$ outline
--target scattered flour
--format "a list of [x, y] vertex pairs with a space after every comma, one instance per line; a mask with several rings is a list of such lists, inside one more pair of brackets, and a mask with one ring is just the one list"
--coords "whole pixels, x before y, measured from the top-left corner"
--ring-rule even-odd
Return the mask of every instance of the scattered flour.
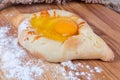
[[94, 67], [94, 70], [99, 73], [103, 72], [101, 71], [103, 70], [99, 67]]
[[[90, 65], [86, 64], [85, 65], [81, 63], [74, 64], [72, 61], [68, 61], [66, 62], [62, 62], [61, 64], [64, 68], [61, 69], [63, 76], [68, 80], [80, 80], [80, 77], [84, 77], [85, 79], [86, 80], [92, 80], [92, 78], [94, 75], [94, 73], [99, 73], [99, 75], [102, 71], [103, 70], [99, 67], [91, 67]], [[88, 71], [83, 71], [86, 70]]]
[[[71, 61], [63, 62], [62, 62], [60, 66], [58, 63], [58, 66], [52, 68], [45, 64], [44, 65], [44, 61], [40, 60], [32, 59], [28, 60], [25, 62], [21, 59], [25, 59], [27, 55], [28, 56], [24, 50], [18, 44], [18, 39], [12, 36], [8, 36], [6, 33], [8, 32], [10, 28], [6, 27], [0, 27], [0, 63], [3, 63], [1, 64], [0, 65], [0, 69], [6, 74], [5, 77], [8, 78], [16, 78], [20, 80], [35, 80], [36, 78], [40, 78], [43, 74], [44, 76], [45, 70], [43, 69], [50, 70], [51, 70], [52, 73], [51, 73], [54, 78], [54, 80], [64, 80], [62, 79], [58, 79], [57, 76], [58, 75], [62, 74], [63, 77], [67, 80], [81, 80], [81, 77], [84, 77], [85, 80], [92, 80], [92, 75], [93, 77], [95, 72], [99, 74], [103, 71], [100, 67], [94, 66], [96, 67], [91, 67], [90, 65], [86, 64], [78, 63], [76, 64]], [[84, 69], [86, 70], [88, 71], [84, 71]], [[51, 65], [53, 65], [52, 63]]]
[[32, 65], [34, 64], [32, 63], [36, 61], [34, 59], [27, 61], [29, 62], [24, 63], [22, 60], [23, 57], [24, 59], [27, 55], [25, 51], [20, 47], [18, 45], [17, 40], [18, 42], [17, 38], [15, 38], [11, 36], [7, 36], [6, 32], [7, 33], [9, 29], [10, 28], [4, 27], [0, 27], [0, 59], [2, 64], [0, 64], [0, 68], [2, 69], [4, 73], [6, 73], [5, 77], [10, 78], [18, 78], [20, 80], [33, 80], [33, 74], [35, 78], [36, 77], [37, 77], [41, 76], [44, 72], [42, 68], [42, 66], [38, 66], [39, 63], [42, 63], [42, 61], [40, 60], [37, 61], [36, 65]]

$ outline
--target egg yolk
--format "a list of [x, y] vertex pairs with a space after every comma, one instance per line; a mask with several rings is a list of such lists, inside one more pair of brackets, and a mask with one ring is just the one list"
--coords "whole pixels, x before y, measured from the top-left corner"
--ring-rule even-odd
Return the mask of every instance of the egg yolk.
[[71, 21], [67, 20], [61, 20], [57, 22], [55, 26], [55, 31], [60, 34], [64, 36], [69, 36], [75, 34], [77, 30], [77, 27], [75, 23]]
[[33, 29], [34, 27], [36, 34], [38, 34], [48, 38], [58, 41], [62, 41], [62, 42], [64, 41], [69, 37], [76, 34], [77, 32], [77, 27], [76, 23], [67, 17], [53, 16], [54, 17], [50, 16], [49, 15], [48, 13], [44, 11], [45, 12], [40, 15], [41, 16], [33, 15], [33, 16], [30, 21], [30, 22], [32, 26]]

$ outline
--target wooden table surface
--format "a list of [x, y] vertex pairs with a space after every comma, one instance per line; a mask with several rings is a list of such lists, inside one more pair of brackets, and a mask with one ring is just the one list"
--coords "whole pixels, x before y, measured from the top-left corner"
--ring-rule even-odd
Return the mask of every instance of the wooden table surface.
[[[13, 25], [9, 22], [11, 21], [6, 19], [5, 14], [7, 13], [11, 13], [13, 11], [17, 11], [21, 13], [30, 13], [40, 11], [46, 9], [63, 9], [74, 13], [78, 15], [84, 19], [91, 25], [94, 32], [104, 39], [105, 41], [111, 48], [114, 52], [115, 56], [115, 58], [113, 62], [105, 62], [98, 60], [76, 60], [72, 62], [75, 63], [79, 63], [79, 62], [88, 64], [92, 66], [100, 66], [103, 70], [103, 72], [102, 73], [98, 75], [96, 73], [96, 77], [95, 77], [91, 80], [120, 80], [120, 14], [117, 13], [103, 6], [96, 4], [85, 4], [77, 2], [72, 2], [65, 5], [53, 5], [41, 4], [37, 4], [30, 6], [26, 6], [20, 5], [7, 8], [1, 11], [0, 12], [0, 26]], [[51, 72], [48, 72], [47, 76], [39, 80], [60, 80], [60, 75], [57, 76], [57, 79], [52, 78]], [[50, 66], [55, 66], [60, 64], [49, 63]], [[78, 77], [83, 80], [85, 79], [86, 80], [84, 77]], [[103, 76], [106, 78], [101, 78]], [[61, 80], [63, 80], [62, 78]]]

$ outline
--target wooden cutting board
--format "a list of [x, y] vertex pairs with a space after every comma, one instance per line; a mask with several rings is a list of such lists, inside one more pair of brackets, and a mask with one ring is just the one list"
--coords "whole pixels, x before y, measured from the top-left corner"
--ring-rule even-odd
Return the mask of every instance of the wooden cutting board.
[[[10, 17], [11, 14], [14, 15], [13, 13], [17, 13], [15, 15], [18, 13], [31, 13], [39, 11], [46, 9], [61, 9], [69, 11], [74, 13], [78, 15], [84, 19], [91, 25], [94, 32], [104, 39], [105, 41], [111, 48], [114, 52], [115, 56], [115, 60], [112, 62], [105, 62], [98, 60], [76, 60], [72, 62], [74, 63], [78, 63], [89, 64], [91, 66], [98, 66], [102, 68], [103, 70], [101, 74], [99, 74], [95, 73], [95, 76], [90, 80], [120, 80], [120, 14], [117, 13], [101, 5], [95, 4], [85, 4], [77, 2], [72, 2], [65, 5], [55, 5], [39, 4], [23, 6], [23, 5], [14, 6], [9, 8], [3, 9], [5, 10], [0, 11], [0, 26], [7, 26], [5, 25], [14, 26], [11, 23], [10, 19], [11, 15]], [[44, 76], [39, 80], [65, 80], [63, 79], [65, 78], [60, 75], [56, 75], [56, 79], [51, 73], [51, 70], [57, 65], [59, 65], [59, 63], [55, 64], [56, 63], [46, 63], [44, 64], [49, 64], [49, 66], [52, 66], [49, 71], [44, 74]], [[78, 77], [82, 80], [86, 80], [87, 79], [83, 76]], [[11, 31], [12, 34], [16, 32], [13, 31], [15, 30]], [[9, 20], [8, 18], [9, 16]]]

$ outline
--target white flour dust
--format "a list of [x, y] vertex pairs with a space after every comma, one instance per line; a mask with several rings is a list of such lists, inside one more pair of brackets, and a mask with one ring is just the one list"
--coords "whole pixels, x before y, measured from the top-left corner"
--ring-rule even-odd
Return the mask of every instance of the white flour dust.
[[15, 38], [11, 36], [7, 36], [6, 32], [7, 33], [9, 29], [10, 28], [4, 27], [0, 27], [0, 59], [2, 64], [0, 64], [0, 68], [2, 69], [5, 74], [6, 72], [5, 77], [10, 78], [18, 78], [20, 80], [33, 80], [33, 74], [34, 76], [34, 77], [38, 77], [42, 75], [44, 72], [42, 68], [38, 66], [39, 63], [43, 63], [42, 62], [41, 60], [38, 60], [36, 65], [33, 65], [34, 60], [29, 60], [29, 61], [25, 63], [22, 61], [22, 57], [23, 59], [26, 55], [27, 56], [25, 51], [20, 47], [18, 45], [17, 40], [18, 42], [17, 38]]
[[[100, 74], [103, 70], [99, 67], [91, 67], [90, 65], [86, 64], [84, 65], [81, 63], [74, 64], [72, 61], [68, 61], [66, 62], [62, 62], [61, 65], [65, 68], [61, 68], [62, 73], [64, 77], [68, 80], [80, 80], [79, 76], [80, 78], [81, 76], [85, 78], [85, 80], [92, 80], [92, 76], [93, 77], [95, 72]], [[88, 71], [84, 71], [84, 69], [86, 70]], [[68, 70], [65, 69], [66, 67], [67, 69]]]

